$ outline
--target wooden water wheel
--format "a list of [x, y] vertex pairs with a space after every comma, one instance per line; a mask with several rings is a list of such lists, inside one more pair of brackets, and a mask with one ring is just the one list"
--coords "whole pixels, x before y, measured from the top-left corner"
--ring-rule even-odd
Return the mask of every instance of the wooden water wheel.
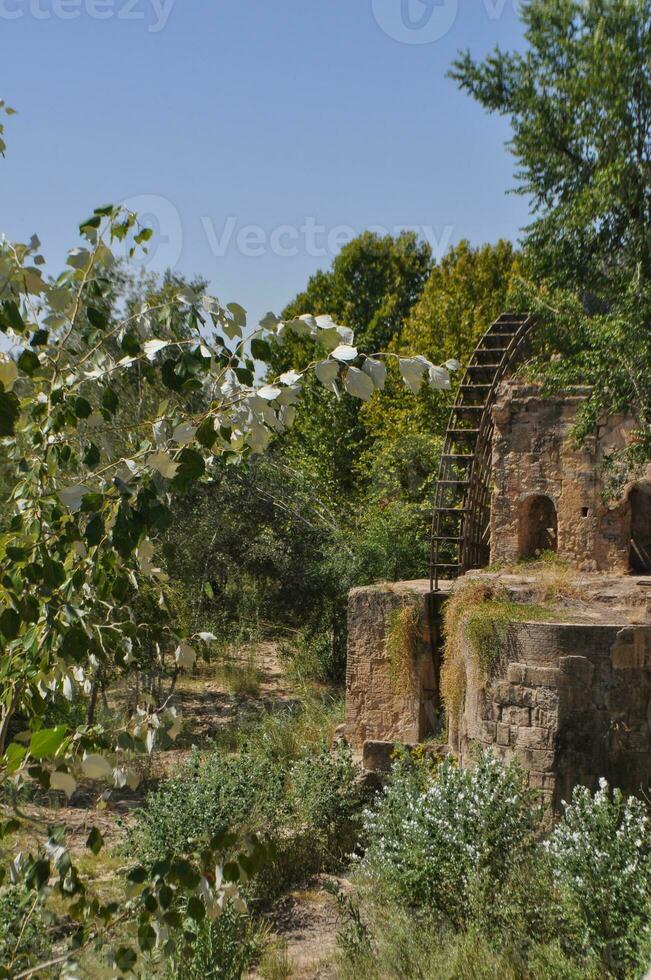
[[498, 318], [480, 340], [469, 361], [450, 414], [437, 480], [432, 525], [430, 583], [431, 591], [439, 591], [439, 580], [458, 577], [469, 569], [484, 567], [489, 562], [489, 535], [491, 452], [493, 428], [492, 409], [496, 399], [498, 385], [507, 375], [521, 354], [534, 320], [532, 316], [505, 313]]

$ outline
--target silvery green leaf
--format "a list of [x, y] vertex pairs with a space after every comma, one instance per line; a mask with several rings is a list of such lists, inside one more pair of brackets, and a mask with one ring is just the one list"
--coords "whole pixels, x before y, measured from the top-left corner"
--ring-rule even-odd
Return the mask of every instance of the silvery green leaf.
[[269, 311], [262, 318], [259, 323], [259, 326], [263, 329], [271, 332], [275, 330], [281, 321], [274, 313]]
[[437, 390], [449, 390], [451, 386], [449, 374], [445, 368], [438, 367], [430, 364], [429, 367], [429, 382], [431, 387]]
[[73, 776], [68, 773], [55, 771], [50, 774], [50, 788], [54, 790], [59, 790], [64, 791], [68, 799], [69, 799], [76, 789], [77, 783]]
[[341, 343], [341, 338], [336, 328], [334, 326], [333, 328], [319, 331], [317, 338], [319, 344], [323, 346], [329, 351], [333, 351]]
[[336, 326], [330, 315], [320, 315], [315, 318], [315, 322], [319, 330], [325, 330], [336, 329]]
[[340, 338], [343, 343], [349, 345], [353, 345], [354, 341], [354, 332], [351, 328], [344, 326], [336, 326], [336, 330]]
[[358, 351], [356, 347], [345, 344], [340, 344], [332, 353], [332, 357], [343, 362], [349, 362], [355, 359], [358, 355]]
[[91, 779], [113, 779], [113, 774], [112, 767], [106, 758], [97, 754], [89, 754], [83, 761], [81, 766], [83, 774]]
[[236, 325], [242, 328], [246, 326], [246, 320], [247, 316], [246, 311], [240, 304], [234, 302], [227, 304], [227, 308], [231, 314]]
[[339, 374], [339, 364], [335, 361], [331, 359], [327, 359], [317, 363], [315, 367], [315, 374], [322, 385], [333, 392], [337, 392], [337, 381]]
[[368, 400], [374, 392], [375, 388], [372, 379], [362, 371], [354, 367], [349, 367], [344, 378], [344, 385], [349, 394], [364, 401]]
[[251, 423], [250, 429], [246, 436], [246, 440], [254, 453], [263, 453], [267, 448], [271, 439], [271, 434], [266, 426], [258, 420], [254, 418]]
[[204, 642], [211, 642], [217, 640], [217, 636], [211, 632], [206, 631], [202, 631], [197, 634], [200, 639]]
[[169, 341], [156, 338], [152, 338], [143, 344], [143, 350], [147, 357], [152, 361], [157, 353], [169, 346]]
[[423, 385], [425, 372], [429, 369], [418, 356], [414, 358], [399, 358], [399, 365], [401, 374], [405, 383], [415, 395], [418, 393]]
[[385, 364], [381, 361], [373, 358], [367, 357], [364, 362], [362, 369], [372, 380], [375, 387], [380, 390], [383, 390], [385, 383], [387, 372]]
[[280, 405], [293, 405], [297, 403], [299, 399], [300, 389], [297, 387], [287, 387], [282, 389], [281, 393], [277, 400]]
[[175, 655], [175, 659], [178, 666], [182, 668], [192, 668], [196, 661], [196, 653], [193, 647], [182, 641], [177, 648]]
[[273, 385], [266, 385], [259, 389], [256, 392], [259, 397], [267, 401], [270, 401], [278, 398], [281, 393], [282, 389]]
[[283, 405], [279, 412], [279, 420], [284, 427], [289, 428], [293, 425], [296, 413], [296, 408], [292, 405]]
[[279, 380], [284, 384], [290, 386], [295, 384], [302, 379], [302, 375], [294, 370], [291, 370], [279, 376]]
[[60, 491], [58, 495], [61, 502], [73, 512], [79, 511], [83, 496], [89, 492], [88, 488], [83, 485], [76, 485]]
[[0, 354], [0, 381], [3, 385], [5, 390], [10, 391], [18, 377], [18, 370], [15, 361], [9, 356], [4, 354]]
[[109, 268], [114, 264], [115, 260], [114, 256], [110, 249], [104, 243], [100, 243], [95, 250], [95, 264]]
[[67, 264], [77, 269], [82, 269], [87, 267], [90, 261], [91, 253], [86, 249], [77, 247], [70, 250], [68, 254]]
[[149, 539], [144, 539], [139, 544], [137, 550], [137, 558], [141, 569], [144, 574], [150, 576], [154, 574], [156, 570], [152, 563], [152, 559], [155, 551], [153, 542]]
[[172, 439], [177, 443], [181, 445], [187, 445], [192, 442], [198, 428], [187, 422], [181, 424], [174, 429]]
[[195, 305], [200, 301], [200, 297], [195, 290], [188, 286], [184, 286], [177, 294], [177, 299], [181, 302], [188, 305]]
[[317, 329], [308, 322], [306, 322], [303, 318], [299, 317], [286, 322], [285, 325], [287, 329], [299, 336], [313, 336]]
[[444, 366], [450, 371], [457, 371], [461, 369], [462, 365], [458, 360], [453, 358], [446, 361]]
[[177, 471], [179, 464], [173, 460], [166, 452], [159, 452], [150, 455], [147, 459], [148, 465], [154, 470], [158, 472], [165, 478], [173, 478]]
[[201, 299], [201, 305], [207, 312], [217, 317], [221, 312], [221, 307], [219, 301], [214, 297], [204, 294]]
[[153, 434], [156, 445], [160, 446], [165, 444], [168, 438], [168, 426], [166, 420], [160, 419], [152, 425]]
[[318, 324], [315, 318], [312, 314], [304, 314], [300, 315], [298, 319], [305, 323], [308, 327], [312, 335], [314, 335], [317, 329]]

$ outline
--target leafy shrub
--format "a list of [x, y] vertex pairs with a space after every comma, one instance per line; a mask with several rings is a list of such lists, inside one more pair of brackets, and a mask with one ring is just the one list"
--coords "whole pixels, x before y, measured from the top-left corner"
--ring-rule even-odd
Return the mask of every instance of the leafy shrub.
[[228, 826], [251, 830], [260, 826], [274, 830], [283, 804], [283, 772], [266, 756], [244, 751], [240, 756], [228, 756], [217, 750], [203, 756], [197, 751], [177, 776], [165, 781], [155, 792], [148, 795], [145, 806], [138, 812], [136, 827], [132, 836], [132, 845], [141, 860], [154, 861], [173, 851], [184, 852], [194, 840], [203, 841]]
[[250, 888], [251, 894], [265, 901], [283, 886], [314, 872], [337, 869], [356, 844], [361, 824], [361, 812], [366, 798], [358, 784], [350, 750], [341, 745], [332, 751], [327, 741], [310, 736], [310, 708], [289, 720], [267, 715], [258, 728], [246, 734], [237, 755], [216, 749], [202, 756], [196, 752], [187, 766], [175, 778], [165, 781], [156, 792], [150, 794], [138, 816], [130, 844], [141, 860], [155, 861], [173, 850], [184, 851], [193, 841], [200, 844], [224, 827], [258, 834], [270, 847], [271, 860]]
[[500, 892], [514, 867], [531, 844], [534, 821], [529, 792], [525, 787], [522, 773], [514, 765], [504, 768], [490, 753], [483, 753], [473, 770], [460, 770], [449, 760], [442, 762], [435, 779], [423, 788], [408, 767], [399, 766], [378, 805], [364, 813], [364, 828], [370, 844], [363, 860], [363, 869], [388, 895], [409, 906], [426, 908], [438, 919], [460, 928], [466, 923], [477, 895], [481, 894], [487, 902]]
[[615, 976], [629, 976], [637, 970], [642, 971], [650, 964], [643, 961], [643, 949], [648, 953], [651, 928], [651, 832], [646, 806], [634, 797], [625, 798], [618, 789], [611, 793], [605, 780], [601, 780], [599, 789], [594, 796], [584, 787], [575, 788], [571, 804], [565, 806], [564, 817], [554, 829], [545, 845], [552, 859], [555, 876], [565, 906], [575, 922], [581, 944], [597, 953]]
[[230, 903], [226, 903], [220, 916], [212, 921], [205, 920], [197, 927], [193, 922], [196, 938], [190, 943], [183, 943], [168, 964], [168, 976], [174, 980], [236, 980], [245, 975], [260, 954], [263, 943], [263, 932], [254, 925], [248, 916], [237, 912]]
[[0, 889], [0, 965], [6, 968], [11, 967], [12, 972], [27, 968], [33, 964], [47, 960], [50, 955], [50, 944], [46, 929], [46, 920], [42, 905], [42, 901], [35, 892], [31, 892], [23, 887], [10, 885]]

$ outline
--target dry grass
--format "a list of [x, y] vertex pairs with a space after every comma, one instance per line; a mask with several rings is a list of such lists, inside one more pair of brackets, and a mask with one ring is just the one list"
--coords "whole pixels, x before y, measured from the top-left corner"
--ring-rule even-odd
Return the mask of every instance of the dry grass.
[[441, 673], [441, 689], [448, 716], [456, 720], [461, 714], [465, 692], [467, 667], [465, 653], [468, 647], [475, 659], [475, 665], [484, 677], [488, 675], [504, 654], [509, 623], [549, 618], [552, 613], [559, 618], [551, 607], [542, 603], [547, 592], [541, 592], [541, 603], [513, 601], [503, 585], [481, 580], [470, 579], [453, 593], [444, 608], [444, 655]]
[[534, 561], [527, 561], [510, 564], [495, 566], [495, 570], [507, 575], [514, 575], [529, 579], [533, 579], [532, 586], [535, 592], [535, 601], [544, 602], [559, 599], [581, 599], [585, 593], [578, 572], [567, 562], [550, 552], [544, 554], [540, 560]]
[[420, 631], [418, 608], [412, 604], [406, 603], [390, 614], [385, 640], [385, 651], [392, 681], [397, 692], [405, 693], [412, 689], [414, 682], [415, 660], [414, 654]]

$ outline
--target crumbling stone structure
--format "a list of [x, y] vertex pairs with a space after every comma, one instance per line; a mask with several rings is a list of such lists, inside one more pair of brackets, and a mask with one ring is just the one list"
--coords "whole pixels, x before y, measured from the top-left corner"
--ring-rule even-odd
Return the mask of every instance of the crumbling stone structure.
[[543, 393], [539, 385], [505, 385], [493, 410], [492, 490], [490, 528], [491, 562], [515, 562], [552, 551], [582, 570], [635, 571], [651, 573], [651, 479], [629, 486], [620, 500], [605, 502], [605, 459], [613, 450], [625, 447], [633, 436], [635, 421], [615, 416], [577, 447], [572, 435], [579, 409], [590, 393], [590, 388], [576, 388], [551, 396]]
[[[460, 636], [466, 680], [461, 715], [447, 720], [448, 743], [463, 764], [483, 745], [506, 760], [517, 759], [551, 808], [558, 806], [578, 782], [593, 787], [601, 775], [627, 792], [648, 791], [651, 786], [651, 474], [625, 484], [613, 500], [605, 492], [608, 454], [629, 444], [636, 428], [632, 419], [612, 418], [578, 447], [571, 433], [589, 388], [575, 388], [549, 397], [538, 386], [506, 383], [491, 410], [493, 423], [490, 524], [490, 559], [502, 572], [470, 572], [472, 576], [485, 576], [515, 601], [536, 601], [536, 570], [514, 584], [511, 565], [555, 551], [574, 571], [578, 597], [573, 603], [564, 595], [542, 620], [510, 623], [501, 657], [485, 673], [466, 635]], [[394, 742], [416, 743], [440, 729], [441, 609], [453, 588], [463, 588], [464, 576], [457, 582], [440, 582], [440, 591], [431, 593], [429, 581], [375, 585], [350, 593], [345, 736], [349, 742], [383, 768]], [[402, 652], [399, 676], [389, 640], [396, 611], [407, 605], [414, 608], [419, 626], [413, 641]]]
[[450, 719], [449, 742], [463, 764], [472, 758], [478, 747], [488, 747], [506, 762], [516, 759], [528, 773], [530, 785], [538, 790], [551, 808], [558, 809], [562, 800], [568, 800], [576, 783], [595, 788], [601, 776], [627, 793], [647, 792], [651, 783], [651, 625], [522, 622], [510, 624], [502, 660], [488, 677], [482, 674], [468, 638], [463, 637], [466, 690], [463, 709], [459, 719]]

